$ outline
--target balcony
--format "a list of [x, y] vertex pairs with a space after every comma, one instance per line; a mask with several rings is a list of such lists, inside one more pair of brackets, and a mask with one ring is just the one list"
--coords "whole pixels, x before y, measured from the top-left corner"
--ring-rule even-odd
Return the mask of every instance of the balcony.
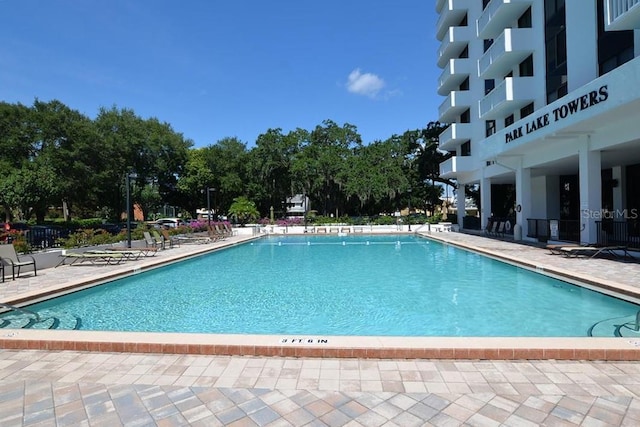
[[439, 95], [445, 96], [450, 92], [457, 89], [464, 80], [469, 77], [471, 70], [471, 60], [467, 58], [455, 58], [448, 61], [447, 65], [444, 69], [439, 78], [439, 83], [437, 91]]
[[472, 138], [472, 128], [470, 123], [452, 123], [448, 128], [439, 135], [439, 144], [438, 148], [445, 151], [454, 151], [459, 146]]
[[452, 123], [464, 112], [471, 107], [471, 93], [468, 91], [452, 91], [442, 104], [440, 105], [438, 110], [439, 114], [439, 121], [442, 123]]
[[436, 26], [436, 37], [440, 42], [445, 35], [447, 30], [451, 27], [459, 25], [459, 24], [467, 13], [469, 8], [469, 2], [472, 0], [446, 0], [443, 4], [443, 8], [439, 12], [440, 14]]
[[471, 39], [471, 35], [472, 33], [470, 27], [466, 26], [467, 27], [450, 27], [442, 41], [441, 45], [438, 51], [438, 61], [437, 63], [440, 68], [444, 68], [448, 60], [453, 58], [457, 58], [467, 45]]
[[489, 94], [479, 101], [479, 106], [480, 118], [483, 120], [493, 120], [506, 117], [516, 111], [534, 101], [536, 94], [536, 85], [533, 77], [508, 77], [493, 89]]
[[605, 28], [607, 31], [628, 30], [640, 29], [640, 0], [605, 0]]
[[451, 179], [456, 179], [460, 173], [469, 172], [473, 171], [473, 162], [472, 157], [468, 156], [454, 156], [439, 164], [440, 174], [440, 178]]
[[500, 79], [518, 66], [518, 64], [534, 52], [533, 29], [512, 29], [508, 28], [496, 39], [492, 45], [478, 61], [478, 68], [479, 76], [483, 79]]
[[477, 31], [477, 36], [482, 39], [494, 39], [506, 28], [510, 26], [512, 22], [519, 18], [532, 4], [534, 0], [492, 0], [487, 6], [476, 23]]

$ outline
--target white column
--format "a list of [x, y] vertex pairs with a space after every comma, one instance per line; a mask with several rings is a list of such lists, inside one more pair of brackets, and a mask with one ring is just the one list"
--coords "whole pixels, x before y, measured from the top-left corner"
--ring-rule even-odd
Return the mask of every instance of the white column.
[[457, 189], [457, 211], [458, 225], [462, 230], [463, 224], [463, 219], [465, 215], [466, 193], [464, 184], [460, 184]]
[[589, 150], [589, 136], [583, 142], [579, 152], [579, 180], [580, 202], [580, 239], [582, 243], [595, 243], [597, 239], [596, 220], [601, 220], [601, 211], [602, 207], [601, 192], [601, 156], [600, 151], [593, 151]]
[[483, 177], [480, 184], [480, 197], [481, 211], [480, 215], [481, 223], [481, 228], [484, 230], [486, 226], [488, 218], [492, 215], [491, 198], [491, 179]]
[[532, 213], [531, 190], [531, 168], [523, 168], [521, 164], [516, 168], [516, 224], [521, 226], [522, 234], [523, 239], [528, 233], [528, 226], [527, 219], [531, 217]]

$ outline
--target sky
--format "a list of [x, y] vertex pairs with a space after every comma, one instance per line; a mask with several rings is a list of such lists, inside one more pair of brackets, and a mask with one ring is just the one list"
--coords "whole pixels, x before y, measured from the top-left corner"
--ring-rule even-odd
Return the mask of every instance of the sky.
[[285, 134], [300, 127], [310, 131], [327, 120], [355, 126], [366, 144], [419, 128], [437, 119], [437, 107], [443, 100], [436, 92], [440, 70], [436, 64], [437, 43], [435, 2], [428, 0], [330, 0], [314, 1], [292, 0], [90, 0], [0, 0], [0, 101], [31, 106], [36, 99], [47, 102], [55, 99], [93, 119], [102, 108], [130, 109], [143, 119], [155, 117], [194, 142], [194, 147], [205, 147], [227, 137], [235, 137], [251, 148], [260, 134], [279, 127]]

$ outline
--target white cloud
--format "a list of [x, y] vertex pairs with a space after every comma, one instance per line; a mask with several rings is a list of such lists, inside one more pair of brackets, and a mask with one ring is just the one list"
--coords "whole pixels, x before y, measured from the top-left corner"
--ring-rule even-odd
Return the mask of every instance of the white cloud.
[[384, 80], [376, 75], [371, 73], [363, 73], [358, 69], [354, 69], [349, 75], [346, 85], [348, 91], [355, 94], [367, 96], [371, 98], [375, 98], [385, 85]]

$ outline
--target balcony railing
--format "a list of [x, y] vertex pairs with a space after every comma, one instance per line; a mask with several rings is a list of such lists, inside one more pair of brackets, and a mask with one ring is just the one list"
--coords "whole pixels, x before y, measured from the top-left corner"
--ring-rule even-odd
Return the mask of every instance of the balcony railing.
[[445, 67], [449, 59], [458, 57], [460, 54], [468, 44], [471, 39], [471, 32], [470, 27], [465, 26], [463, 27], [450, 27], [442, 41], [441, 45], [438, 51], [438, 66], [441, 68]]
[[454, 151], [458, 146], [472, 138], [472, 129], [470, 123], [452, 123], [448, 128], [439, 135], [439, 149], [447, 151]]
[[478, 69], [480, 77], [484, 79], [496, 78], [500, 78], [512, 71], [517, 65], [534, 52], [533, 40], [533, 34], [532, 29], [524, 29], [506, 29], [494, 42], [478, 61]]
[[534, 77], [507, 77], [483, 98], [479, 102], [480, 117], [484, 120], [495, 119], [506, 116], [534, 101], [535, 97], [535, 85]]
[[605, 0], [605, 26], [607, 31], [640, 29], [640, 0]]
[[449, 60], [447, 64], [444, 68], [439, 78], [438, 95], [446, 96], [451, 90], [456, 90], [465, 79], [468, 78], [471, 73], [471, 60], [468, 58], [454, 58]]
[[438, 109], [439, 117], [439, 121], [443, 123], [449, 123], [454, 122], [457, 117], [471, 107], [471, 95], [469, 91], [452, 91], [441, 104]]
[[492, 39], [497, 37], [510, 23], [516, 19], [532, 4], [533, 0], [492, 0], [484, 10], [476, 24], [478, 37], [484, 39]]

